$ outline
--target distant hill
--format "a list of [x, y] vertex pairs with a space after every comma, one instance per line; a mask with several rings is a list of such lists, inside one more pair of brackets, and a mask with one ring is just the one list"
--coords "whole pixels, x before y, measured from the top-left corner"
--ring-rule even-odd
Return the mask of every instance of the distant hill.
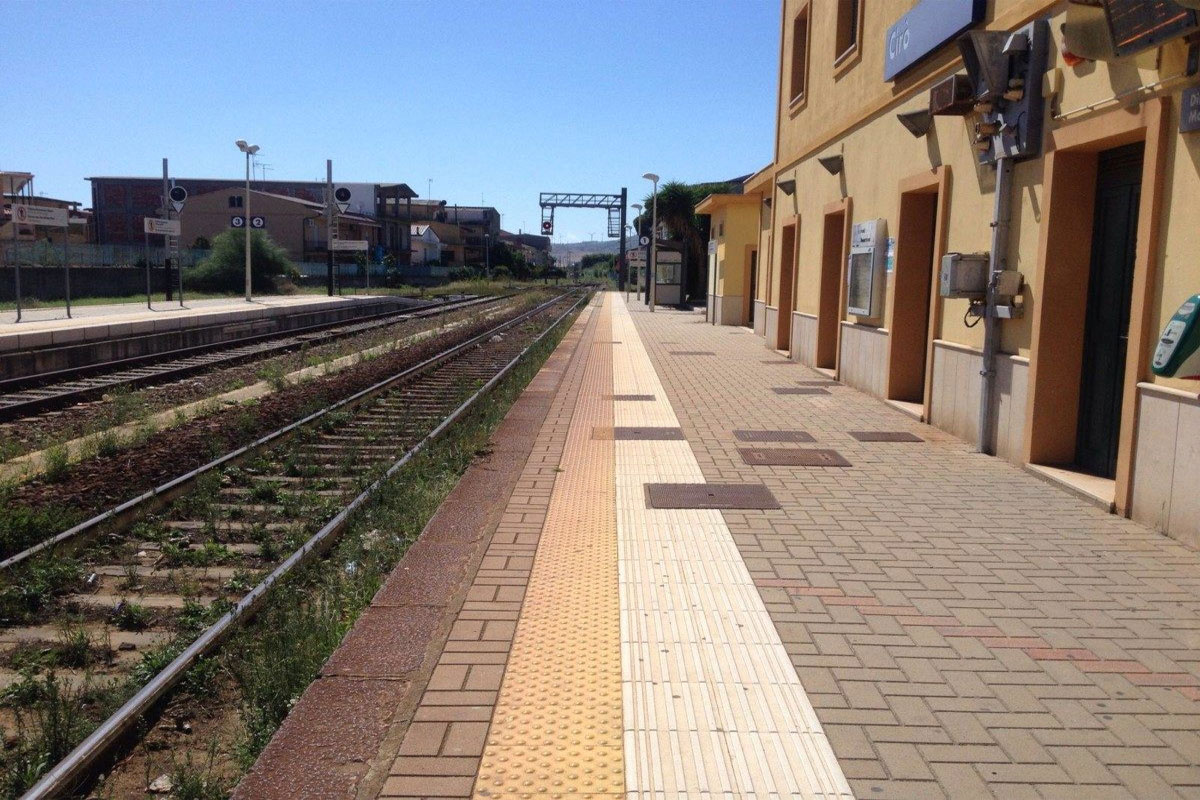
[[[552, 244], [552, 255], [556, 258], [570, 262], [577, 260], [585, 255], [594, 253], [609, 254], [615, 254], [619, 252], [619, 239], [614, 239], [564, 243], [556, 242]], [[637, 240], [631, 236], [626, 243], [627, 250], [637, 246]]]

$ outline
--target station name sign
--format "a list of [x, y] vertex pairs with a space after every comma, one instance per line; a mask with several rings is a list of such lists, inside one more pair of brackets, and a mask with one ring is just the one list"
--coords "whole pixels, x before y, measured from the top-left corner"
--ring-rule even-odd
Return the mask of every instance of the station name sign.
[[987, 0], [920, 0], [917, 5], [891, 25], [886, 33], [884, 79], [888, 81], [894, 80], [897, 76], [967, 29], [982, 21], [986, 12]]

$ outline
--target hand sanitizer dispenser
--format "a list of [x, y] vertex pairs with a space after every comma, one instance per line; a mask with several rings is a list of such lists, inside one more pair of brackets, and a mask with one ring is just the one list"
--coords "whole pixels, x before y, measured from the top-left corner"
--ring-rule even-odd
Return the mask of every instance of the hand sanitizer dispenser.
[[1158, 376], [1200, 380], [1200, 294], [1194, 294], [1182, 304], [1164, 328], [1157, 345], [1151, 365], [1153, 373]]

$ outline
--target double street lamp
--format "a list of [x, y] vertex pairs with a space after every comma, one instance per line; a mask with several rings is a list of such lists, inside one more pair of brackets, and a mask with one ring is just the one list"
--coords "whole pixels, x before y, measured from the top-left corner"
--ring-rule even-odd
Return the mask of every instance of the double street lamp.
[[657, 184], [660, 178], [656, 173], [644, 173], [643, 178], [652, 181], [653, 185], [651, 238], [651, 254], [649, 268], [648, 294], [649, 312], [655, 311], [656, 289], [657, 255]]
[[256, 145], [250, 145], [243, 139], [238, 139], [235, 143], [239, 150], [246, 154], [246, 183], [243, 215], [243, 226], [245, 230], [245, 300], [251, 303], [251, 251], [250, 196], [250, 181], [251, 157], [259, 152], [260, 148]]

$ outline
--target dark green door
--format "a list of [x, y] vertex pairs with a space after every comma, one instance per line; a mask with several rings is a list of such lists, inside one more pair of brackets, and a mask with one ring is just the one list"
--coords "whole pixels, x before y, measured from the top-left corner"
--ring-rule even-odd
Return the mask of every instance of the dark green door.
[[1076, 456], [1077, 466], [1083, 471], [1109, 478], [1115, 477], [1130, 313], [1132, 284], [1136, 245], [1139, 199], [1144, 146], [1139, 143], [1101, 152], [1099, 158], [1087, 306], [1085, 323]]

